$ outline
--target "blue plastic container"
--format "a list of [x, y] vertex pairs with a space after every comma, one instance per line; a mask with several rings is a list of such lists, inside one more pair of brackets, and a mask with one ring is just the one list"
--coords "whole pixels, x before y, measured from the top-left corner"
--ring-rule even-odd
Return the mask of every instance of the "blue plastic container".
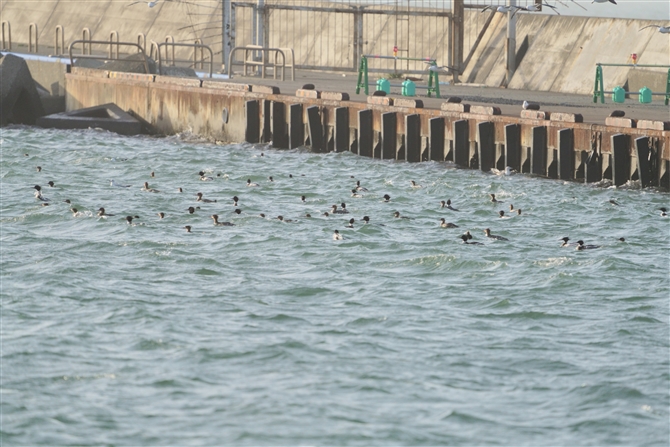
[[612, 98], [613, 102], [618, 103], [624, 103], [626, 94], [626, 92], [622, 87], [618, 86], [613, 89]]
[[404, 96], [408, 96], [412, 97], [415, 96], [416, 88], [416, 86], [414, 82], [408, 79], [402, 83], [402, 95]]
[[652, 101], [652, 92], [649, 88], [645, 87], [644, 87], [639, 90], [639, 102], [644, 104], [651, 103]]
[[382, 91], [386, 92], [387, 95], [390, 94], [390, 88], [391, 90], [390, 81], [387, 79], [382, 78], [377, 80], [376, 90], [378, 91]]

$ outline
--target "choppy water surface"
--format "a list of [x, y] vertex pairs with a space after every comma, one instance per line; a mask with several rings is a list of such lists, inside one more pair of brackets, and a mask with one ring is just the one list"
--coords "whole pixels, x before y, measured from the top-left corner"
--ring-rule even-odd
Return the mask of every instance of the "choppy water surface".
[[[347, 153], [322, 155], [245, 145], [222, 146], [176, 138], [128, 138], [97, 131], [58, 131], [16, 127], [3, 130], [1, 170], [2, 364], [2, 445], [669, 445], [669, 254], [670, 219], [660, 217], [658, 207], [670, 207], [667, 193], [607, 188], [519, 176], [501, 177], [435, 163], [410, 164], [364, 159]], [[603, 247], [583, 252], [559, 247], [563, 235]], [[197, 191], [217, 201], [189, 215]], [[343, 200], [352, 214], [325, 217], [320, 214]], [[500, 220], [496, 213], [513, 203], [523, 215]], [[35, 184], [42, 185], [51, 206], [43, 207], [33, 196]], [[467, 229], [485, 246], [463, 245], [458, 237]], [[362, 199], [349, 197], [356, 178], [369, 190]], [[209, 216], [216, 213], [235, 227], [215, 227]], [[483, 229], [509, 238], [509, 242], [486, 240]], [[455, 230], [438, 227], [440, 216], [461, 226]], [[439, 200], [451, 199], [458, 212], [439, 209]], [[100, 206], [116, 216], [104, 220], [94, 216]], [[238, 195], [242, 215], [233, 214], [232, 196]], [[125, 215], [139, 215], [138, 225], [126, 225]], [[141, 192], [144, 180], [160, 193]], [[215, 180], [200, 182], [199, 171], [204, 170]], [[331, 239], [336, 228], [346, 237], [342, 242]], [[492, 204], [487, 194], [494, 193], [504, 204]], [[114, 189], [109, 179], [133, 186]], [[356, 218], [354, 229], [344, 228], [350, 217]], [[394, 210], [413, 219], [393, 219]], [[270, 218], [279, 215], [296, 222], [286, 223]], [[370, 216], [372, 224], [360, 225], [362, 215]], [[85, 215], [73, 218], [70, 205]], [[246, 188], [248, 177], [261, 186]], [[410, 179], [424, 187], [411, 189]]]

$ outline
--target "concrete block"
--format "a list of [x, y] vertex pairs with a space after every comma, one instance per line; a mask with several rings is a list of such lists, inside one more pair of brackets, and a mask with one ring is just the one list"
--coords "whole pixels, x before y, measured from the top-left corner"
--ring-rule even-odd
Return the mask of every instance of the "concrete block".
[[0, 127], [9, 123], [22, 124], [35, 124], [37, 118], [44, 115], [43, 107], [37, 89], [25, 60], [11, 54], [6, 54], [0, 60]]
[[109, 74], [109, 78], [116, 79], [131, 80], [145, 82], [154, 82], [155, 75], [151, 74], [147, 74], [133, 73], [124, 72], [110, 71]]
[[489, 115], [501, 115], [501, 110], [499, 107], [491, 106], [471, 106], [470, 109], [470, 114]]
[[249, 92], [251, 87], [250, 85], [246, 84], [225, 82], [209, 80], [203, 80], [201, 86], [203, 88], [214, 89], [229, 90], [234, 91]]
[[522, 118], [526, 119], [545, 120], [549, 120], [552, 113], [545, 111], [522, 110], [520, 116]]
[[368, 96], [367, 99], [367, 103], [372, 105], [391, 106], [395, 103], [394, 102], [393, 98], [388, 97], [376, 96]]
[[96, 78], [109, 78], [109, 71], [105, 70], [89, 68], [81, 67], [71, 67], [71, 74], [80, 76], [84, 76]]
[[423, 102], [422, 100], [418, 100], [401, 98], [396, 98], [398, 99], [394, 99], [394, 106], [400, 107], [415, 108], [423, 108], [424, 106]]
[[99, 128], [125, 135], [136, 135], [141, 133], [142, 123], [118, 107], [116, 104], [109, 103], [102, 105], [73, 111], [54, 114], [38, 118], [37, 125], [47, 128], [68, 129], [76, 129]]
[[301, 97], [313, 99], [318, 99], [320, 96], [320, 92], [316, 90], [303, 89], [299, 89], [295, 92], [297, 97]]
[[670, 121], [662, 121], [642, 120], [637, 121], [637, 128], [639, 129], [658, 130], [662, 131], [666, 130], [670, 130]]
[[446, 102], [441, 104], [441, 110], [448, 112], [465, 113], [469, 113], [471, 107], [469, 104], [457, 103], [450, 103]]
[[552, 121], [560, 122], [579, 123], [583, 123], [583, 117], [581, 114], [561, 113], [552, 113], [550, 119]]
[[637, 120], [631, 118], [615, 117], [607, 117], [605, 122], [607, 126], [616, 127], [636, 128]]
[[172, 77], [170, 76], [162, 76], [156, 75], [154, 82], [158, 84], [166, 84], [177, 85], [187, 87], [201, 87], [202, 80], [198, 79]]
[[321, 99], [327, 100], [344, 101], [348, 101], [350, 98], [348, 93], [332, 92], [327, 92], [323, 91], [325, 92], [321, 92]]
[[280, 90], [279, 87], [274, 86], [256, 85], [251, 85], [251, 92], [255, 93], [274, 94], [280, 94]]

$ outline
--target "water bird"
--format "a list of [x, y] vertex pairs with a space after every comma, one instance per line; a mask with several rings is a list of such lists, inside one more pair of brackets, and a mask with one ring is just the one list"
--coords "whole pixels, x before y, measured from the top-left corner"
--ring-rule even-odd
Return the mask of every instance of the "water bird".
[[34, 188], [36, 190], [34, 194], [35, 198], [43, 202], [47, 202], [50, 200], [49, 199], [43, 196], [41, 191], [41, 187], [39, 185], [35, 185]]
[[393, 218], [410, 219], [409, 217], [405, 216], [401, 216], [399, 212], [397, 211], [395, 211], [393, 216], [395, 217]]
[[165, 216], [164, 212], [160, 212], [158, 213], [159, 219], [163, 219]]
[[523, 111], [524, 110], [528, 110], [539, 111], [540, 109], [540, 104], [538, 103], [532, 103], [525, 100], [524, 100], [522, 104]]
[[625, 238], [624, 237], [620, 237], [618, 240], [618, 241], [623, 242], [625, 242]]
[[306, 213], [304, 217], [309, 218], [313, 217], [310, 215], [312, 214], [307, 213]]
[[561, 240], [564, 242], [561, 244], [561, 248], [562, 247], [576, 246], [578, 244], [574, 243], [570, 243], [569, 240], [570, 240], [569, 237], [564, 237], [559, 240]]
[[468, 240], [472, 238], [467, 235], [468, 234], [464, 234], [460, 236], [464, 244], [475, 245], [483, 245], [482, 243], [475, 241], [471, 242]]
[[445, 222], [447, 221], [443, 218], [441, 218], [440, 221], [441, 222], [440, 225], [441, 228], [458, 228], [458, 225], [454, 224], [450, 222]]
[[258, 187], [259, 185], [258, 183], [254, 183], [249, 179], [247, 179], [247, 185], [245, 186], [250, 187]]
[[614, 199], [610, 199], [609, 202], [610, 203], [616, 206], [620, 206], [620, 204]]
[[352, 228], [352, 229], [354, 228], [353, 223], [354, 225], [355, 220], [356, 219], [352, 218], [349, 220], [349, 224], [345, 227], [348, 228]]
[[127, 216], [126, 217], [125, 219], [128, 225], [135, 225], [132, 223], [133, 219], [140, 218], [137, 216], [129, 216], [131, 215]]
[[452, 207], [451, 203], [452, 203], [450, 199], [449, 198], [446, 202], [446, 203], [443, 201], [439, 202], [441, 203], [441, 207], [445, 207], [450, 210], [453, 211], [458, 211], [460, 210], [453, 207]]
[[522, 214], [522, 210], [521, 209], [517, 209], [516, 212], [517, 212], [517, 216], [520, 216]]
[[[41, 172], [42, 168], [41, 166], [36, 166], [36, 170], [37, 172]], [[29, 154], [25, 154], [26, 156]]]
[[340, 206], [341, 206], [341, 210], [343, 214], [348, 214], [349, 212], [346, 208], [346, 203], [342, 202]]
[[155, 177], [155, 174], [153, 170], [150, 174], [150, 177], [153, 178]]
[[508, 241], [508, 239], [504, 237], [497, 235], [495, 235], [491, 234], [489, 227], [484, 230], [486, 237], [493, 239], [504, 241]]
[[132, 186], [118, 183], [113, 179], [111, 179], [110, 182], [110, 186], [115, 187], [124, 188], [128, 188]]
[[286, 222], [289, 223], [294, 221], [291, 219], [284, 219], [283, 216], [279, 215], [278, 217], [277, 215], [277, 219], [282, 222]]
[[499, 218], [505, 219], [509, 219], [510, 217], [511, 216], [506, 216], [504, 211], [502, 210], [501, 210], [497, 213], [499, 214]]
[[97, 216], [103, 218], [116, 216], [113, 214], [107, 214], [104, 207], [100, 207], [98, 210]]
[[509, 210], [510, 212], [514, 212], [514, 208], [513, 204], [510, 204], [509, 206]]
[[209, 203], [215, 203], [217, 202], [216, 198], [215, 200], [205, 199], [202, 198], [203, 194], [202, 192], [198, 192], [196, 195], [197, 197], [196, 201], [198, 202]]
[[149, 187], [148, 182], [144, 182], [143, 188], [140, 189], [143, 191], [155, 193], [161, 192], [159, 190], [155, 189]]
[[233, 206], [238, 206], [238, 204], [239, 198], [237, 196], [233, 196], [232, 201], [233, 199]]
[[306, 201], [306, 196], [304, 195], [301, 196], [301, 200], [304, 204]]
[[592, 3], [605, 3], [609, 2], [615, 4], [615, 5], [617, 4], [615, 0], [593, 0]]
[[191, 233], [191, 228], [193, 228], [189, 225], [187, 225], [182, 228], [186, 229], [187, 233]]
[[598, 245], [588, 245], [584, 244], [584, 241], [580, 240], [578, 242], [577, 240], [577, 245], [576, 250], [596, 249], [601, 247]]
[[199, 207], [196, 208], [192, 206], [191, 206], [187, 208], [187, 210], [189, 214], [194, 214], [196, 209], [199, 209]]
[[659, 208], [659, 209], [661, 212], [660, 216], [663, 217], [668, 217], [667, 209], [664, 207]]
[[666, 26], [654, 25], [649, 25], [640, 29], [639, 31], [641, 31], [648, 28], [653, 27], [657, 28], [659, 32], [663, 34], [667, 34], [670, 33], [670, 26]]
[[68, 199], [66, 199], [62, 202], [70, 204], [72, 202]]
[[180, 186], [177, 190], [178, 193], [182, 193], [183, 191], [183, 190]]
[[84, 215], [85, 214], [80, 212], [76, 209], [78, 208], [72, 208], [69, 210], [73, 213], [73, 217], [83, 217]]
[[488, 5], [482, 9], [481, 12], [482, 13], [487, 10], [494, 10], [495, 8], [495, 12], [506, 13], [510, 12], [514, 10], [514, 6], [500, 6]]
[[555, 9], [558, 9], [554, 6], [547, 3], [542, 3], [540, 4], [534, 4], [523, 7], [517, 6], [517, 12], [520, 11], [533, 12], [537, 12], [541, 11], [541, 6], [545, 6], [551, 8], [556, 14], [560, 15], [560, 13]]
[[240, 215], [242, 212], [242, 210], [238, 208], [237, 208], [232, 212], [238, 215]]
[[273, 182], [273, 177], [271, 176], [269, 176], [268, 179], [269, 182]]
[[53, 181], [49, 181], [47, 184], [50, 186], [48, 187], [55, 187], [55, 183]]
[[219, 222], [218, 220], [219, 216], [216, 214], [214, 214], [210, 216], [213, 220], [215, 226], [233, 226], [235, 225], [229, 222]]
[[261, 213], [260, 212], [259, 217], [264, 218], [267, 216], [263, 213]]
[[386, 202], [390, 202], [391, 198], [391, 196], [387, 194], [386, 193], [383, 197], [384, 200], [382, 201]]
[[213, 181], [213, 178], [209, 176], [206, 176], [204, 171], [199, 171], [200, 180], [203, 181]]
[[361, 198], [364, 196], [360, 194], [359, 195], [356, 189], [355, 188], [351, 190], [351, 197], [354, 198]]
[[495, 194], [491, 193], [489, 195], [491, 199], [490, 201], [493, 203], [504, 203], [496, 199]]
[[364, 192], [368, 192], [368, 189], [360, 185], [360, 181], [359, 179], [356, 183], [356, 190], [359, 191]]
[[322, 216], [328, 217], [330, 215], [327, 211], [323, 213], [322, 212]]
[[338, 230], [334, 230], [334, 232], [332, 236], [333, 240], [342, 240], [344, 239], [342, 235], [340, 234]]
[[422, 185], [418, 184], [413, 180], [410, 180], [411, 187], [414, 188], [422, 188]]
[[496, 175], [510, 176], [515, 174], [517, 172], [509, 166], [506, 166], [504, 170], [499, 170], [495, 168], [491, 168], [491, 172]]

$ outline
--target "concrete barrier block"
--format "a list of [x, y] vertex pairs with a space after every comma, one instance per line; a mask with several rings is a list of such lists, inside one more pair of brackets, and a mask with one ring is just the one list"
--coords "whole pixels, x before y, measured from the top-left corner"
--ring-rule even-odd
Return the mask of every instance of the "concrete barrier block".
[[446, 102], [441, 104], [441, 110], [448, 112], [465, 113], [469, 113], [471, 108], [470, 104], [456, 103], [450, 103]]
[[471, 114], [488, 115], [501, 115], [501, 110], [499, 107], [491, 106], [471, 106], [470, 111]]
[[316, 90], [300, 89], [299, 88], [296, 92], [296, 97], [301, 97], [313, 99], [318, 99], [320, 96], [320, 92]]
[[166, 84], [177, 85], [187, 87], [195, 87], [199, 88], [203, 80], [195, 78], [181, 78], [168, 76], [164, 76], [156, 75], [154, 82], [160, 84]]
[[561, 113], [552, 113], [550, 117], [551, 121], [563, 122], [578, 123], [583, 123], [583, 117], [581, 114]]
[[152, 74], [143, 74], [135, 73], [121, 72], [109, 71], [109, 78], [114, 79], [118, 79], [138, 81], [147, 82], [154, 82], [156, 76]]
[[398, 98], [399, 99], [394, 99], [394, 106], [400, 107], [415, 108], [423, 108], [424, 106], [423, 101], [419, 99], [417, 100], [412, 99]]
[[98, 78], [109, 78], [109, 70], [103, 70], [90, 68], [80, 67], [71, 67], [71, 74], [75, 75], [91, 77]]
[[280, 94], [280, 90], [279, 87], [274, 86], [256, 85], [251, 85], [251, 92], [255, 93], [274, 94]]
[[350, 98], [348, 93], [332, 92], [327, 92], [323, 91], [325, 92], [321, 92], [321, 99], [327, 100], [344, 101], [348, 101]]
[[526, 119], [545, 120], [549, 120], [551, 116], [551, 113], [546, 111], [545, 111], [522, 110], [520, 116], [522, 118]]
[[36, 119], [44, 115], [44, 111], [36, 85], [32, 78], [30, 71], [24, 59], [10, 54], [6, 54], [0, 58], [0, 125], [3, 126], [9, 123], [34, 125]]
[[249, 92], [251, 86], [247, 84], [236, 83], [215, 81], [211, 80], [203, 80], [201, 87], [204, 88], [214, 89], [229, 90], [236, 91]]
[[367, 99], [367, 103], [372, 105], [391, 106], [395, 103], [394, 102], [393, 98], [388, 97], [376, 96], [368, 96]]
[[637, 121], [637, 128], [639, 129], [654, 130], [658, 130], [662, 131], [666, 130], [670, 130], [670, 121], [664, 121], [642, 120]]
[[636, 128], [637, 120], [631, 118], [615, 117], [607, 117], [605, 122], [607, 126], [617, 127]]

